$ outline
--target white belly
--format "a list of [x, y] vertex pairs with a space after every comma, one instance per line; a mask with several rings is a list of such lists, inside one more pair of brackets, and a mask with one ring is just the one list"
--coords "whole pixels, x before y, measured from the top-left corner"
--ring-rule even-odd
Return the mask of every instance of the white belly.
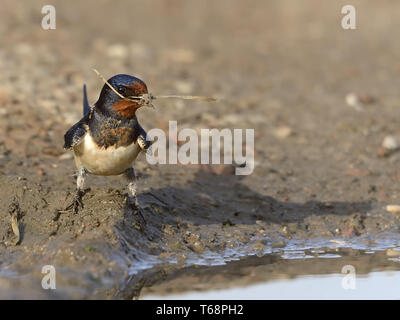
[[134, 161], [137, 157], [141, 149], [139, 147], [137, 143], [133, 143], [129, 146], [116, 148], [113, 146], [106, 148], [99, 148], [94, 142], [90, 134], [86, 134], [82, 142], [74, 148], [75, 162], [78, 168], [85, 167], [89, 173], [96, 175], [118, 175], [122, 173], [127, 169], [131, 167]]

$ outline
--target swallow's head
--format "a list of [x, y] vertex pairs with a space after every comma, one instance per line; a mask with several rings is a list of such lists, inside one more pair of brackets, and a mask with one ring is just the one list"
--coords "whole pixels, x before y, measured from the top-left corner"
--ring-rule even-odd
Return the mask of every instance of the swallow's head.
[[[96, 108], [105, 114], [110, 116], [114, 116], [118, 118], [133, 118], [137, 109], [141, 107], [140, 100], [134, 101], [124, 99], [117, 95], [106, 83], [102, 89], [99, 99], [96, 104]], [[118, 74], [109, 79], [108, 82], [119, 94], [127, 98], [132, 97], [137, 97], [148, 93], [146, 84], [141, 80], [132, 76], [124, 74]]]

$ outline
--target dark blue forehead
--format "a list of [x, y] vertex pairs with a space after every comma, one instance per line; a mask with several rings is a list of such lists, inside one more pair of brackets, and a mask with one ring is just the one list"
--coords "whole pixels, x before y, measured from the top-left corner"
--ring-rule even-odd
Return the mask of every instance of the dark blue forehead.
[[118, 74], [109, 79], [108, 82], [114, 87], [121, 85], [128, 86], [126, 85], [130, 85], [135, 82], [144, 82], [138, 78], [134, 77], [130, 75], [124, 74]]

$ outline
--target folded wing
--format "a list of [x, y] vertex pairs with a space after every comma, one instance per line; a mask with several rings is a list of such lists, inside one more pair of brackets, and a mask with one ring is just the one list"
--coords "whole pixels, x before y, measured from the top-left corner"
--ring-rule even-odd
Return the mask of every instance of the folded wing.
[[68, 130], [64, 136], [64, 149], [70, 149], [79, 144], [82, 140], [86, 134], [88, 129], [87, 121], [88, 121], [89, 114], [88, 112], [79, 122], [74, 125]]

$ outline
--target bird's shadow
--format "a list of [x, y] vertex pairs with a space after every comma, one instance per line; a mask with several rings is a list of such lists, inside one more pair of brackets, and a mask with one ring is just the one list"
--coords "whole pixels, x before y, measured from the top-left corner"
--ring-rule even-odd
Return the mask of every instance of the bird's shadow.
[[[346, 217], [356, 213], [361, 216], [365, 215], [372, 209], [372, 201], [349, 202], [329, 201], [319, 201], [313, 200], [302, 203], [287, 201], [280, 201], [251, 189], [243, 183], [244, 177], [232, 175], [220, 175], [198, 170], [193, 179], [183, 187], [176, 187], [172, 186], [152, 189], [148, 191], [140, 193], [139, 198], [144, 207], [145, 216], [151, 217], [147, 226], [158, 228], [164, 223], [170, 223], [170, 217], [181, 219], [197, 225], [203, 225], [220, 223], [233, 225], [238, 224], [254, 224], [260, 220], [268, 223], [285, 224], [295, 222], [301, 222], [308, 217], [315, 216], [333, 215]], [[131, 208], [125, 207], [125, 218], [130, 217], [132, 213]]]

